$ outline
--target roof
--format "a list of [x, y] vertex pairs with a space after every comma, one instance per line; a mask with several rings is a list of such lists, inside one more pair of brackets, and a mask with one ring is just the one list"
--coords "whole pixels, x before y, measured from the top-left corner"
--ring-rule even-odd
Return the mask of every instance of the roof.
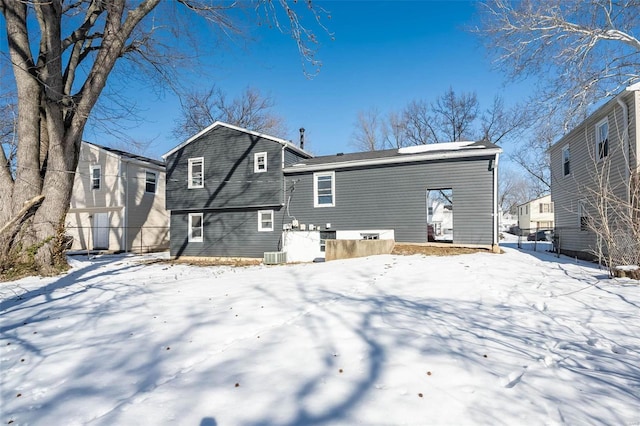
[[551, 197], [551, 194], [546, 194], [534, 199], [532, 199], [522, 203], [516, 205], [516, 207], [518, 207], [533, 203], [539, 201], [541, 201], [547, 198]]
[[586, 123], [589, 123], [593, 118], [601, 114], [605, 110], [613, 105], [617, 104], [619, 99], [623, 96], [632, 96], [626, 94], [629, 92], [635, 92], [640, 91], [640, 81], [637, 82], [628, 86], [615, 95], [610, 97], [607, 101], [593, 111], [584, 119], [574, 126], [567, 132], [558, 138], [549, 148], [549, 152], [554, 151], [565, 145], [565, 140], [569, 138], [575, 131], [584, 131], [580, 128]]
[[289, 141], [265, 134], [253, 131], [220, 121], [217, 121], [196, 134], [166, 153], [162, 155], [164, 159], [194, 141], [218, 127], [224, 127], [255, 136], [274, 141], [306, 157], [311, 157], [313, 155], [296, 146]]
[[462, 158], [494, 155], [503, 152], [500, 147], [488, 141], [468, 141], [462, 142], [441, 143], [413, 146], [404, 148], [362, 152], [321, 156], [307, 159], [285, 168], [285, 172], [292, 173], [300, 171], [323, 170], [350, 167], [403, 163], [454, 158]]
[[163, 167], [165, 167], [164, 161], [154, 159], [140, 155], [131, 153], [117, 149], [101, 145], [91, 142], [84, 141], [82, 142], [99, 148], [117, 155], [123, 157], [135, 160], [152, 164]]

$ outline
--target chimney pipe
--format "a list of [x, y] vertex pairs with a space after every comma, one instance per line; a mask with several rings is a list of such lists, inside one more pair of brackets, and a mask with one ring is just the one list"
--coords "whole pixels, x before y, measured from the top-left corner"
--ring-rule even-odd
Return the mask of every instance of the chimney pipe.
[[300, 149], [304, 149], [304, 136], [305, 128], [301, 128], [299, 129], [300, 135]]

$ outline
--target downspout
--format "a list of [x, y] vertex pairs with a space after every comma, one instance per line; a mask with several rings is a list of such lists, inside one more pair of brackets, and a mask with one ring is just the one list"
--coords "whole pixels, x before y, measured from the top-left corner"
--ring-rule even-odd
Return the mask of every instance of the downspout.
[[498, 221], [498, 181], [498, 173], [499, 153], [495, 153], [495, 161], [493, 167], [493, 199], [493, 241], [492, 248], [495, 252], [499, 252]]
[[630, 170], [631, 166], [630, 158], [629, 135], [629, 125], [628, 108], [626, 104], [622, 100], [620, 96], [615, 99], [622, 109], [623, 113], [623, 121], [624, 125], [623, 136], [623, 151], [626, 165], [625, 170], [625, 181], [627, 184], [627, 203], [631, 202]]
[[121, 193], [123, 198], [122, 202], [123, 208], [123, 212], [122, 225], [123, 229], [122, 236], [122, 247], [124, 252], [128, 252], [127, 241], [128, 235], [127, 231], [128, 227], [128, 196], [127, 185], [129, 162], [125, 159], [121, 157], [121, 163], [124, 163], [125, 165], [124, 173], [121, 172], [119, 178], [121, 187], [122, 187]]

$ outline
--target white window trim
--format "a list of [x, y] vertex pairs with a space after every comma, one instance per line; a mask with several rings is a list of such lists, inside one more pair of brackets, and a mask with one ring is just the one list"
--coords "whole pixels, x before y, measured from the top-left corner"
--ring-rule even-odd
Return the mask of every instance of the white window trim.
[[[569, 146], [570, 145], [565, 145], [562, 149], [562, 166], [563, 176], [570, 176], [571, 174], [571, 152]], [[568, 154], [569, 171], [569, 173], [565, 173], [565, 152], [569, 153]]]
[[[189, 213], [188, 220], [188, 242], [203, 242], [204, 228], [203, 213]], [[200, 217], [200, 222], [201, 226], [200, 227], [201, 232], [199, 237], [194, 237], [192, 232], [193, 228], [192, 224], [193, 224], [193, 217]]]
[[[267, 171], [267, 152], [260, 152], [254, 154], [254, 173], [263, 173]], [[260, 170], [258, 167], [259, 164], [258, 159], [261, 157], [265, 158], [264, 159], [264, 169]]]
[[[259, 210], [258, 213], [258, 231], [261, 232], [270, 232], [274, 231], [274, 222], [275, 224], [274, 211], [272, 210]], [[262, 222], [262, 215], [265, 214], [270, 214], [271, 218], [271, 227], [263, 227]]]
[[[90, 187], [92, 191], [98, 191], [102, 189], [102, 184], [103, 178], [101, 169], [101, 165], [91, 165], [90, 168]], [[96, 169], [100, 171], [99, 178], [99, 184], [98, 188], [94, 188], [93, 183], [94, 185], [94, 178], [93, 174]]]
[[[608, 117], [605, 118], [598, 122], [595, 127], [595, 153], [597, 161], [601, 161], [608, 156], [608, 152], [610, 147], [610, 130], [608, 124]], [[605, 123], [607, 126], [607, 144], [608, 148], [607, 151], [607, 155], [601, 156], [599, 148], [600, 138], [600, 129]]]
[[[313, 174], [313, 186], [314, 206], [315, 208], [330, 207], [334, 207], [336, 204], [335, 178], [335, 171], [329, 172], [317, 172]], [[320, 204], [318, 201], [318, 177], [322, 177], [325, 176], [331, 176], [331, 185], [332, 203], [328, 204]]]
[[[148, 168], [145, 172], [144, 189], [144, 193], [149, 194], [156, 194], [158, 189], [158, 182], [159, 174], [157, 171], [153, 170], [148, 170]], [[147, 173], [154, 174], [155, 176], [155, 183], [154, 190], [153, 192], [147, 191]]]
[[[205, 165], [204, 157], [197, 157], [193, 158], [188, 158], [188, 189], [204, 188]], [[201, 185], [193, 185], [192, 177], [192, 165], [197, 162], [201, 162], [202, 166], [202, 174]]]

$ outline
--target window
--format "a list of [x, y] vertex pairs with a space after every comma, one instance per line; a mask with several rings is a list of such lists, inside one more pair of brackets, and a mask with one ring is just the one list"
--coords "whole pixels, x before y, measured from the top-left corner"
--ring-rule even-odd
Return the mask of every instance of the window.
[[145, 193], [150, 193], [154, 194], [156, 193], [157, 181], [157, 173], [152, 171], [146, 171], [145, 174]]
[[553, 203], [540, 203], [539, 207], [540, 209], [539, 213], [553, 213]]
[[335, 172], [323, 172], [321, 173], [314, 173], [314, 207], [330, 207], [335, 206]]
[[204, 160], [203, 156], [198, 158], [190, 158], [188, 161], [188, 188], [204, 188]]
[[92, 165], [91, 167], [90, 165], [91, 185], [91, 189], [94, 190], [99, 190], [101, 187], [101, 166], [99, 165]]
[[563, 163], [563, 175], [567, 177], [570, 173], [570, 155], [569, 146], [565, 146], [562, 151]]
[[266, 152], [262, 152], [260, 153], [255, 153], [254, 156], [254, 172], [257, 173], [266, 172], [267, 170], [267, 154]]
[[262, 210], [258, 212], [258, 232], [268, 232], [274, 230], [274, 215], [273, 210]]
[[580, 229], [581, 231], [585, 231], [589, 229], [590, 220], [586, 207], [586, 203], [583, 201], [579, 201], [578, 206], [578, 213], [580, 225]]
[[608, 121], [609, 120], [605, 119], [596, 125], [596, 152], [597, 160], [601, 160], [608, 156]]
[[336, 239], [336, 231], [320, 231], [320, 251], [325, 253], [326, 249], [326, 240], [331, 239]]
[[203, 242], [203, 213], [190, 213], [188, 217], [188, 242]]

